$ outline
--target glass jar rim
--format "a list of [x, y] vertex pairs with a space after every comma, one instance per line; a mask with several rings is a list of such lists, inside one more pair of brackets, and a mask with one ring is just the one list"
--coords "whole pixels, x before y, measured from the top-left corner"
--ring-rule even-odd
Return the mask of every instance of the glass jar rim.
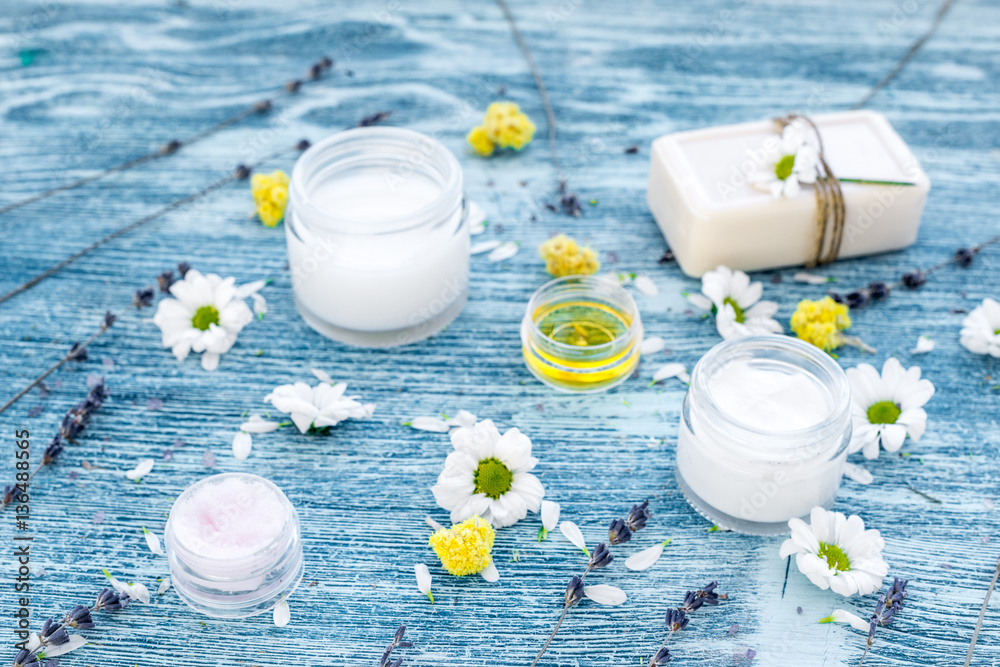
[[[628, 341], [641, 326], [638, 308], [631, 294], [619, 285], [598, 277], [580, 274], [560, 277], [549, 281], [537, 289], [529, 300], [523, 322], [527, 325], [529, 335], [542, 338], [554, 349], [573, 354], [586, 353], [594, 353], [615, 349], [621, 346], [623, 340]], [[556, 341], [542, 332], [535, 321], [533, 314], [556, 289], [563, 286], [578, 285], [585, 288], [607, 290], [606, 294], [619, 305], [625, 307], [631, 319], [628, 331], [625, 336], [597, 345], [580, 346]]]
[[[711, 348], [696, 364], [691, 374], [690, 389], [697, 394], [698, 409], [706, 414], [708, 423], [726, 424], [736, 430], [752, 436], [780, 442], [784, 451], [804, 450], [815, 446], [815, 441], [842, 429], [845, 421], [849, 421], [852, 400], [849, 382], [843, 369], [825, 352], [811, 344], [789, 336], [773, 334], [763, 334], [743, 337], [724, 341]], [[801, 356], [825, 371], [834, 384], [829, 388], [829, 382], [821, 382], [834, 401], [829, 414], [820, 422], [801, 429], [785, 430], [768, 430], [738, 421], [716, 403], [709, 388], [709, 379], [715, 370], [730, 362], [742, 351], [756, 348], [775, 349]], [[804, 368], [802, 369], [815, 377], [816, 373]]]
[[[230, 563], [256, 560], [273, 549], [276, 544], [288, 541], [288, 526], [296, 522], [296, 510], [287, 497], [272, 481], [252, 473], [238, 472], [228, 472], [207, 476], [188, 486], [175, 500], [164, 531], [164, 536], [170, 547], [192, 557], [210, 567]], [[217, 483], [230, 478], [251, 479], [256, 483], [262, 483], [284, 501], [285, 511], [285, 522], [280, 532], [267, 544], [248, 554], [237, 557], [216, 557], [199, 554], [176, 538], [172, 529], [174, 518], [173, 508], [184, 498], [198, 489], [211, 483]], [[191, 560], [181, 557], [182, 561], [190, 566]]]
[[[453, 208], [455, 202], [462, 204], [463, 176], [460, 164], [454, 154], [435, 138], [411, 129], [394, 127], [359, 127], [337, 132], [312, 145], [299, 156], [292, 170], [289, 188], [289, 207], [299, 218], [322, 219], [320, 226], [339, 233], [365, 235], [391, 234], [408, 231], [440, 219], [441, 207]], [[411, 169], [429, 175], [440, 174], [441, 178], [434, 178], [442, 190], [430, 202], [411, 212], [388, 217], [373, 224], [342, 216], [318, 205], [310, 195], [309, 179], [318, 162], [331, 151], [344, 150], [365, 141], [393, 144], [402, 149], [414, 150], [409, 159], [400, 162], [400, 169]], [[437, 168], [432, 171], [429, 164], [432, 160]], [[378, 151], [372, 151], [370, 157], [381, 155]]]

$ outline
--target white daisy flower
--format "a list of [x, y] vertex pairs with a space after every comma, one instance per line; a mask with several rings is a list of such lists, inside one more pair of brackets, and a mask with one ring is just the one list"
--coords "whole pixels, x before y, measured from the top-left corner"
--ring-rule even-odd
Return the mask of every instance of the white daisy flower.
[[963, 320], [960, 338], [961, 345], [971, 352], [984, 355], [1000, 358], [1000, 303], [993, 299], [985, 298], [982, 304], [969, 313]]
[[761, 282], [751, 282], [749, 276], [741, 271], [734, 271], [725, 266], [720, 266], [713, 271], [706, 272], [702, 277], [702, 294], [686, 294], [689, 303], [701, 309], [710, 310], [716, 317], [717, 330], [725, 340], [751, 335], [771, 333], [779, 334], [783, 333], [783, 327], [773, 318], [778, 309], [778, 303], [771, 301], [762, 301], [763, 286]]
[[349, 418], [359, 419], [372, 417], [375, 408], [375, 404], [362, 404], [354, 397], [345, 396], [347, 383], [330, 384], [322, 382], [313, 387], [303, 382], [277, 386], [264, 398], [265, 402], [269, 402], [279, 411], [289, 414], [292, 421], [301, 433], [306, 433], [310, 427], [321, 428], [334, 426]]
[[856, 515], [848, 516], [816, 507], [811, 512], [809, 525], [797, 517], [788, 521], [792, 536], [783, 543], [780, 549], [781, 559], [795, 554], [797, 568], [822, 590], [830, 588], [836, 593], [846, 596], [870, 594], [877, 591], [889, 570], [881, 554], [885, 544], [877, 530], [865, 530], [863, 519]]
[[451, 512], [451, 521], [456, 524], [477, 514], [497, 528], [509, 526], [524, 518], [528, 511], [538, 512], [544, 493], [543, 485], [531, 472], [539, 461], [531, 455], [531, 440], [514, 427], [501, 435], [491, 420], [485, 420], [476, 424], [472, 429], [462, 428], [456, 430], [450, 435], [455, 450], [447, 456], [444, 468], [431, 490], [440, 507]]
[[801, 183], [813, 184], [818, 176], [819, 152], [812, 138], [812, 132], [803, 121], [796, 120], [783, 127], [779, 148], [762, 167], [748, 175], [748, 181], [752, 187], [764, 192], [768, 192], [775, 198], [783, 196], [790, 198], [796, 197], [801, 191]]
[[871, 364], [862, 364], [846, 371], [852, 394], [852, 408], [853, 430], [849, 452], [862, 451], [866, 459], [878, 458], [880, 444], [888, 452], [899, 451], [907, 434], [916, 442], [923, 434], [926, 426], [927, 416], [923, 407], [934, 393], [934, 385], [928, 380], [922, 378], [919, 366], [904, 370], [898, 359], [891, 357], [885, 362], [881, 375]]
[[173, 297], [160, 300], [153, 321], [162, 331], [162, 345], [170, 348], [177, 359], [183, 361], [191, 351], [202, 353], [201, 362], [203, 368], [210, 372], [218, 367], [220, 356], [231, 349], [241, 329], [253, 319], [253, 314], [239, 294], [234, 278], [222, 278], [215, 274], [203, 275], [195, 269], [190, 269], [183, 280], [175, 282], [170, 288], [170, 293]]

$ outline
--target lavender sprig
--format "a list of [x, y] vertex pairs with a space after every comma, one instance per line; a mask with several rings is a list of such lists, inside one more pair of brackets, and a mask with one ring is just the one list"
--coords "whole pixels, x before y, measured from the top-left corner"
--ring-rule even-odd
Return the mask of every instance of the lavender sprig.
[[93, 414], [101, 407], [110, 395], [102, 379], [90, 389], [86, 398], [68, 410], [62, 420], [59, 430], [54, 436], [43, 452], [41, 460], [35, 470], [28, 474], [27, 479], [5, 486], [0, 501], [0, 512], [22, 494], [26, 492], [26, 485], [33, 479], [36, 474], [44, 468], [55, 463], [64, 450], [64, 443], [72, 441], [87, 427]]
[[[37, 635], [37, 647], [29, 637], [14, 645], [19, 649], [12, 662], [12, 667], [42, 667], [42, 661], [46, 659], [46, 648], [54, 648], [70, 644], [74, 636], [68, 632], [68, 628], [79, 630], [92, 629], [97, 626], [93, 619], [93, 614], [101, 611], [110, 612], [120, 611], [129, 605], [131, 600], [127, 592], [118, 593], [111, 589], [105, 588], [99, 592], [93, 605], [76, 605], [58, 622], [51, 618], [46, 619]], [[79, 646], [66, 650], [73, 650]]]
[[907, 588], [908, 580], [895, 578], [887, 593], [879, 595], [874, 612], [870, 618], [868, 635], [865, 650], [860, 660], [859, 665], [863, 663], [874, 642], [877, 627], [886, 626], [892, 623], [897, 613], [901, 610], [908, 593]]
[[687, 627], [690, 621], [689, 614], [699, 609], [704, 605], [715, 606], [722, 600], [728, 600], [728, 595], [715, 592], [719, 582], [713, 581], [704, 587], [695, 591], [688, 591], [685, 595], [684, 602], [679, 607], [667, 609], [665, 620], [668, 630], [668, 634], [657, 651], [648, 661], [648, 667], [660, 667], [671, 660], [671, 655], [667, 645], [673, 635]]
[[[563, 600], [563, 608], [555, 626], [529, 667], [535, 667], [545, 653], [561, 627], [570, 609], [582, 601], [586, 594], [583, 580], [591, 571], [608, 567], [614, 559], [607, 544], [602, 542], [589, 552], [587, 566], [581, 574], [572, 576], [565, 590]], [[648, 509], [648, 499], [641, 504], [633, 505], [626, 518], [617, 518], [612, 521], [608, 529], [610, 545], [624, 544], [631, 539], [632, 533], [644, 528], [651, 515]]]
[[406, 629], [405, 625], [400, 625], [396, 631], [392, 642], [387, 646], [380, 659], [379, 663], [379, 667], [400, 667], [403, 662], [403, 658], [392, 659], [392, 654], [395, 649], [400, 648], [412, 648], [414, 644], [410, 641], [404, 640], [405, 631]]
[[1000, 558], [998, 558], [992, 579], [987, 589], [974, 632], [971, 641], [963, 667], [969, 667], [977, 640], [982, 626], [989, 601], [1000, 577]]

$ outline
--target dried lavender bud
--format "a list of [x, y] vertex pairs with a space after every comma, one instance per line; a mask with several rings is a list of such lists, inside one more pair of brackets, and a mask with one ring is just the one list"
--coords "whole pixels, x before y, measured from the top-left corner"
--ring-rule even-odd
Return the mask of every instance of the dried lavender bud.
[[272, 108], [272, 102], [266, 99], [256, 103], [254, 106], [254, 110], [261, 113], [269, 112]]
[[397, 645], [404, 637], [406, 628], [405, 625], [400, 625], [395, 633], [393, 643]]
[[688, 613], [695, 611], [705, 604], [707, 598], [700, 597], [696, 591], [688, 591], [685, 596], [684, 602], [682, 606], [677, 608]]
[[875, 300], [880, 300], [887, 297], [891, 291], [889, 287], [885, 282], [879, 281], [869, 283], [868, 288], [868, 292], [870, 297]]
[[718, 585], [718, 582], [714, 581], [708, 584], [703, 588], [695, 592], [700, 599], [703, 599], [706, 604], [713, 606], [718, 605], [720, 599], [728, 599], [727, 595], [715, 593], [715, 589]]
[[612, 545], [618, 545], [626, 543], [631, 539], [632, 532], [623, 519], [618, 518], [613, 520], [609, 527], [609, 540]]
[[683, 630], [688, 624], [690, 619], [688, 619], [684, 610], [671, 608], [666, 613], [666, 624], [670, 632], [677, 632]]
[[79, 342], [74, 342], [67, 354], [67, 360], [72, 361], [86, 361], [89, 355], [86, 348], [82, 347]]
[[916, 289], [922, 286], [926, 283], [926, 277], [920, 270], [915, 272], [904, 273], [901, 278], [902, 282], [907, 288]]
[[235, 168], [233, 173], [233, 177], [238, 180], [244, 180], [248, 178], [251, 172], [251, 169], [245, 165], [241, 164]]
[[56, 646], [64, 644], [69, 642], [69, 635], [61, 624], [57, 623], [48, 617], [44, 623], [39, 633], [40, 640], [45, 644], [50, 644]]
[[839, 304], [844, 304], [845, 300], [843, 296], [836, 292], [831, 291], [827, 294], [833, 301]]
[[632, 145], [623, 150], [625, 154], [636, 154], [640, 151], [638, 145]]
[[626, 519], [626, 523], [632, 532], [638, 531], [645, 527], [647, 522], [651, 515], [648, 509], [649, 502], [646, 500], [640, 505], [633, 505]]
[[588, 569], [600, 569], [608, 566], [613, 561], [613, 557], [608, 548], [604, 543], [599, 543], [592, 553], [588, 565]]
[[41, 665], [36, 654], [21, 648], [15, 656], [12, 667], [41, 667]]
[[3, 505], [7, 505], [11, 503], [14, 495], [18, 488], [14, 485], [8, 484], [4, 486], [3, 493]]
[[94, 606], [94, 610], [102, 610], [115, 611], [119, 610], [128, 604], [129, 599], [126, 593], [120, 594], [116, 593], [113, 589], [103, 588], [98, 595]]
[[317, 80], [321, 77], [323, 69], [322, 65], [320, 63], [316, 63], [311, 66], [308, 74], [311, 79]]
[[42, 460], [42, 465], [47, 465], [54, 462], [63, 451], [61, 436], [57, 433], [53, 438], [50, 444], [46, 448], [43, 453]]
[[392, 115], [392, 111], [380, 111], [364, 117], [358, 122], [358, 127], [366, 127], [376, 125], [387, 119]]
[[63, 620], [63, 624], [72, 627], [80, 629], [90, 629], [97, 626], [93, 621], [90, 608], [85, 605], [77, 605], [71, 611], [67, 613]]
[[161, 292], [165, 293], [169, 293], [170, 288], [175, 281], [173, 271], [168, 269], [162, 272], [157, 278], [158, 285]]
[[955, 259], [959, 265], [965, 268], [969, 267], [973, 262], [975, 255], [974, 251], [968, 248], [960, 248], [955, 253]]
[[108, 329], [112, 327], [116, 320], [116, 315], [110, 311], [106, 311], [103, 321], [102, 325], [104, 329]]
[[576, 195], [571, 193], [561, 197], [560, 202], [561, 205], [565, 214], [574, 217], [580, 217], [582, 211], [582, 207], [580, 201]]
[[582, 579], [578, 575], [574, 575], [567, 586], [564, 596], [566, 607], [570, 607], [581, 601], [584, 595], [584, 587]]
[[182, 144], [178, 139], [172, 139], [167, 143], [160, 147], [160, 151], [162, 155], [169, 155], [175, 152], [181, 148]]
[[668, 647], [661, 647], [657, 653], [650, 659], [650, 667], [659, 667], [666, 664], [671, 660], [671, 656]]
[[310, 141], [306, 139], [301, 139], [296, 145], [297, 150], [304, 151], [308, 149], [311, 145]]
[[330, 57], [324, 56], [319, 62], [320, 66], [324, 69], [330, 69], [334, 66], [334, 61]]
[[868, 294], [862, 290], [856, 290], [846, 294], [846, 303], [851, 308], [860, 308], [866, 305], [868, 301]]
[[302, 81], [297, 79], [286, 82], [285, 88], [288, 92], [292, 93], [296, 93], [301, 89]]
[[138, 309], [151, 306], [155, 295], [154, 289], [150, 287], [146, 287], [138, 290], [134, 293], [132, 303]]
[[191, 266], [188, 262], [180, 262], [177, 266], [178, 273], [179, 273], [182, 279], [186, 277], [187, 272], [190, 270]]
[[669, 248], [663, 252], [663, 253], [658, 260], [658, 263], [663, 264], [675, 261], [675, 257], [673, 252]]

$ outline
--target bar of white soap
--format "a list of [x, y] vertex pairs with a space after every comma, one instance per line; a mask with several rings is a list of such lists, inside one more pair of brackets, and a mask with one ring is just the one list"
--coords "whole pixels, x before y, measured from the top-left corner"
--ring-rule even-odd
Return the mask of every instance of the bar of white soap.
[[[812, 185], [804, 185], [796, 198], [776, 197], [748, 185], [747, 174], [759, 168], [767, 170], [777, 151], [779, 136], [771, 120], [675, 133], [653, 140], [647, 202], [683, 272], [696, 277], [720, 265], [748, 271], [806, 264], [814, 251], [817, 236], [816, 199]], [[864, 110], [812, 116], [822, 138], [826, 160], [836, 177], [915, 183], [911, 186], [841, 183], [847, 216], [839, 257], [854, 257], [904, 248], [915, 242], [930, 182], [913, 153], [882, 114]]]

